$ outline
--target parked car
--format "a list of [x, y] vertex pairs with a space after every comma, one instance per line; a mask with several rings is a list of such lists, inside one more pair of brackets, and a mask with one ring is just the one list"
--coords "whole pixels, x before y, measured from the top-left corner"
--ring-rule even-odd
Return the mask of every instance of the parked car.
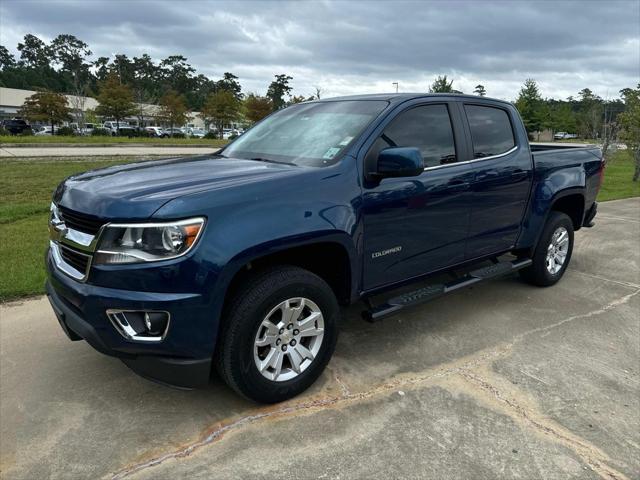
[[181, 128], [177, 128], [173, 127], [175, 128], [167, 128], [163, 129], [163, 136], [168, 137], [175, 136], [173, 135], [179, 134], [184, 135], [184, 134]]
[[125, 121], [115, 122], [117, 121], [105, 121], [102, 128], [103, 128], [109, 132], [113, 136], [121, 135], [120, 136], [134, 135], [136, 128]]
[[[364, 300], [364, 317], [372, 322], [458, 289], [518, 270], [530, 284], [549, 287], [561, 279], [571, 259], [575, 230], [593, 225], [604, 165], [601, 152], [597, 147], [532, 145], [516, 109], [511, 103], [477, 96], [430, 94], [361, 95], [294, 105], [270, 115], [215, 155], [126, 165], [75, 175], [61, 183], [53, 195], [50, 220], [50, 246], [46, 258], [48, 296], [62, 328], [72, 340], [84, 339], [98, 351], [118, 357], [144, 377], [186, 388], [207, 384], [213, 366], [233, 390], [257, 402], [279, 402], [301, 393], [317, 379], [329, 361], [336, 344], [341, 306]], [[420, 285], [407, 292], [407, 284], [420, 280]]]
[[91, 123], [85, 123], [83, 128], [79, 128], [79, 133], [84, 136], [90, 136], [95, 128], [96, 128], [95, 124]]
[[565, 132], [558, 132], [554, 135], [554, 139], [558, 140], [565, 139], [572, 139], [577, 138], [577, 135], [576, 134], [572, 134]]
[[5, 119], [0, 122], [0, 127], [8, 131], [13, 135], [28, 134], [32, 134], [32, 129], [30, 125], [24, 120], [20, 119]]
[[55, 126], [55, 128], [50, 125], [46, 125], [44, 126], [39, 126], [34, 134], [35, 135], [37, 136], [52, 135], [57, 132], [60, 127]]
[[149, 135], [149, 136], [161, 138], [160, 137], [165, 137], [162, 127], [156, 126], [148, 126], [144, 128]]
[[236, 129], [223, 129], [222, 138], [224, 139], [228, 139], [236, 137], [240, 135], [240, 132]]
[[204, 138], [204, 137], [206, 133], [204, 129], [196, 128], [189, 128], [187, 131], [187, 135], [191, 137], [198, 138]]

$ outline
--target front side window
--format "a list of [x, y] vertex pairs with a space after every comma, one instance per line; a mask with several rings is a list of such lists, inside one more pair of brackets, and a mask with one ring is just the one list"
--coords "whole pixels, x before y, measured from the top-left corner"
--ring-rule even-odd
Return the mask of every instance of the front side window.
[[368, 155], [367, 162], [374, 161], [380, 151], [390, 147], [415, 147], [419, 149], [422, 155], [425, 168], [447, 164], [456, 162], [455, 144], [451, 122], [447, 106], [441, 104], [418, 106], [401, 113], [387, 126], [384, 132], [374, 144]]
[[389, 105], [387, 101], [349, 100], [300, 104], [289, 107], [274, 114], [250, 129], [220, 153], [224, 156], [229, 157], [291, 163], [298, 165], [321, 167], [335, 163], [345, 149], [359, 136], [369, 123]]
[[508, 114], [505, 110], [499, 108], [474, 105], [465, 105], [465, 110], [471, 132], [474, 154], [474, 158], [482, 158], [502, 154], [512, 149], [515, 145], [515, 141], [511, 124]]

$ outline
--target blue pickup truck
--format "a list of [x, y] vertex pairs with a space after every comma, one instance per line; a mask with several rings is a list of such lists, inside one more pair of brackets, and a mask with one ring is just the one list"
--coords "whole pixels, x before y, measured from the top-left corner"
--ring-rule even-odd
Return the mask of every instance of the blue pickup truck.
[[275, 112], [214, 155], [136, 163], [87, 172], [67, 178], [54, 192], [49, 226], [50, 245], [46, 255], [48, 296], [61, 326], [71, 340], [85, 340], [100, 352], [118, 357], [141, 376], [174, 386], [192, 388], [207, 383], [214, 368], [233, 390], [258, 402], [279, 402], [302, 392], [316, 380], [331, 358], [338, 334], [340, 306], [360, 301], [365, 319], [375, 321], [406, 308], [487, 279], [517, 271], [526, 281], [539, 286], [551, 286], [563, 276], [571, 257], [575, 230], [593, 225], [604, 165], [600, 149], [592, 147], [530, 145], [522, 121], [512, 103], [492, 99], [448, 94], [397, 94], [356, 96], [306, 102]]

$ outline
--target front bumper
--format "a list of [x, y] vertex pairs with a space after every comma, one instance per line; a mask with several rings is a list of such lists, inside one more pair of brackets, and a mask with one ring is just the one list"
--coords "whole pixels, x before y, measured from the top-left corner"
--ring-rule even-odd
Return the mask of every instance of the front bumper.
[[[158, 382], [182, 388], [194, 388], [206, 385], [209, 381], [215, 337], [215, 323], [211, 317], [211, 310], [200, 294], [176, 294], [141, 292], [106, 288], [75, 281], [56, 269], [47, 251], [46, 260], [48, 278], [46, 284], [47, 295], [61, 327], [72, 341], [83, 339], [101, 353], [119, 358], [134, 371], [144, 377]], [[165, 339], [160, 342], [150, 344], [136, 342], [126, 339], [113, 327], [106, 314], [108, 308], [139, 310], [163, 310], [171, 312], [172, 322]]]

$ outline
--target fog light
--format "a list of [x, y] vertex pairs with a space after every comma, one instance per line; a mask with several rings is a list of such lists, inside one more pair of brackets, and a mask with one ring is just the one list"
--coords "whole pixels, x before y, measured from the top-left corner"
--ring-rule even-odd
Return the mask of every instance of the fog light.
[[146, 333], [150, 335], [162, 335], [162, 334], [166, 328], [168, 319], [168, 314], [164, 312], [145, 312], [144, 316], [144, 320], [146, 329]]
[[159, 342], [165, 338], [169, 326], [170, 316], [168, 312], [150, 311], [132, 311], [109, 309], [106, 313], [111, 322], [117, 331], [124, 337], [129, 340], [144, 342]]

